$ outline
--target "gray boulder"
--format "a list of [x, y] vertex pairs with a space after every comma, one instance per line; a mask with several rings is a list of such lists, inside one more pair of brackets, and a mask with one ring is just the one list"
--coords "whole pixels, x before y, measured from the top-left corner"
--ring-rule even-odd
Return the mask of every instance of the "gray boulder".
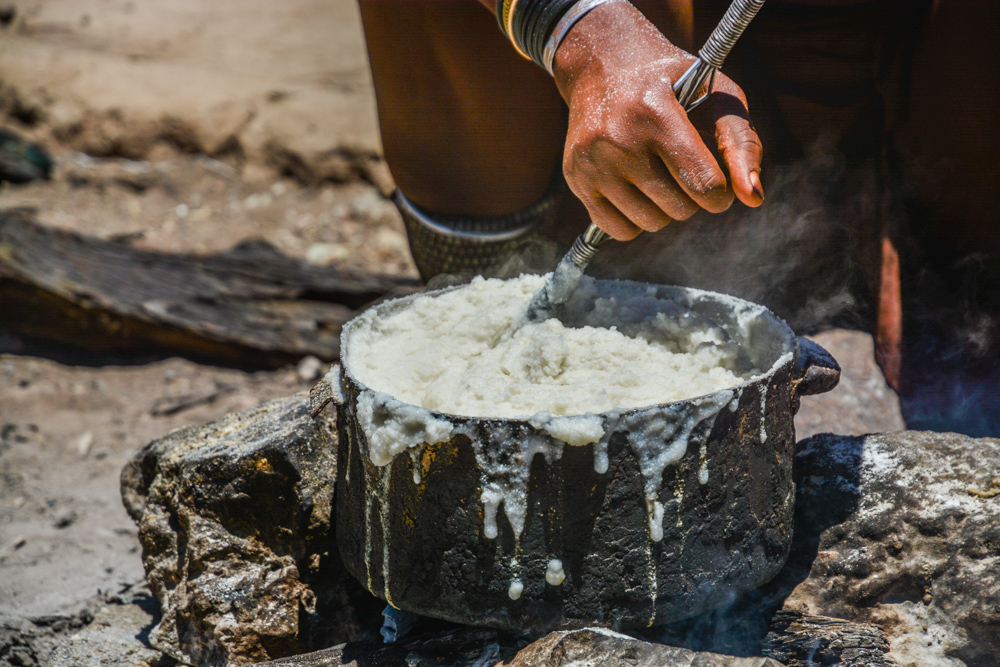
[[828, 616], [881, 626], [890, 642], [890, 656], [902, 667], [984, 667], [996, 665], [1000, 649], [1000, 493], [994, 480], [1000, 473], [1000, 439], [974, 439], [951, 433], [905, 432], [860, 437], [816, 436], [800, 443], [796, 465], [798, 478], [796, 538], [799, 559], [812, 563], [806, 578], [794, 588], [783, 609], [811, 616]]
[[[147, 445], [122, 471], [122, 496], [127, 509], [138, 526], [148, 584], [162, 605], [162, 618], [150, 633], [151, 645], [175, 658], [196, 665], [240, 665], [291, 655], [365, 637], [379, 627], [378, 611], [367, 594], [344, 571], [336, 549], [331, 509], [336, 469], [331, 418], [312, 420], [307, 395], [297, 394], [203, 425], [179, 429]], [[358, 619], [368, 609], [372, 619]]]
[[759, 657], [737, 657], [712, 653], [690, 651], [686, 649], [647, 642], [608, 630], [597, 628], [588, 628], [583, 630], [553, 632], [523, 649], [508, 663], [509, 667], [557, 667], [581, 665], [592, 667], [617, 667], [621, 665], [632, 665], [636, 667], [782, 667], [781, 663], [769, 658]]

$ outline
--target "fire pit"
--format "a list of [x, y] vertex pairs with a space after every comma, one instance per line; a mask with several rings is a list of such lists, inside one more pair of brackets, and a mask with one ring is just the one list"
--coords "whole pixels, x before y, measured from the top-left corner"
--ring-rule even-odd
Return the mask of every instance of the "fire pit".
[[[739, 384], [691, 399], [585, 415], [601, 434], [584, 444], [569, 442], [548, 417], [500, 418], [459, 416], [413, 406], [363, 384], [352, 369], [352, 342], [376, 322], [409, 309], [420, 295], [387, 302], [345, 326], [342, 342], [344, 364], [339, 373], [337, 517], [338, 544], [346, 566], [372, 593], [407, 611], [467, 624], [536, 631], [598, 624], [618, 628], [646, 627], [695, 615], [771, 579], [785, 562], [791, 539], [794, 488], [792, 477], [795, 414], [799, 396], [831, 390], [840, 376], [836, 362], [816, 344], [795, 337], [785, 324], [763, 307], [726, 296], [697, 290], [625, 282], [595, 281], [578, 298], [659, 300], [666, 308], [713, 324], [744, 351], [753, 371]], [[380, 441], [394, 433], [396, 448]]]

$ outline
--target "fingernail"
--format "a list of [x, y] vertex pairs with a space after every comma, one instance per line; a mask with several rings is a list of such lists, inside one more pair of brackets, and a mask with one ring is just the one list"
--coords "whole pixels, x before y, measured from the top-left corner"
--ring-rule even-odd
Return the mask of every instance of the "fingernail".
[[764, 199], [764, 195], [758, 171], [750, 171], [750, 179], [753, 189], [754, 193], [763, 201]]

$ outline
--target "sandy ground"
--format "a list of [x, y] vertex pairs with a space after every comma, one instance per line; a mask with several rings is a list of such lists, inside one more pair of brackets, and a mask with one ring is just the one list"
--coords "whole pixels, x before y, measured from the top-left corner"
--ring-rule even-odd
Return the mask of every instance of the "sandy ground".
[[[252, 238], [263, 238], [283, 252], [320, 264], [338, 262], [374, 271], [414, 276], [398, 216], [385, 197], [392, 184], [380, 159], [373, 99], [356, 7], [351, 0], [241, 0], [237, 2], [94, 0], [16, 1], [14, 22], [0, 30], [0, 122], [44, 143], [58, 158], [53, 181], [0, 188], [0, 206], [34, 206], [45, 224], [167, 251], [215, 252]], [[315, 375], [292, 368], [253, 373], [202, 365], [177, 358], [119, 366], [97, 357], [35, 357], [18, 354], [22, 342], [0, 333], [0, 622], [32, 621], [31, 630], [41, 632], [40, 617], [81, 618], [82, 609], [93, 612], [66, 632], [98, 627], [100, 618], [113, 619], [143, 576], [135, 528], [121, 506], [117, 477], [124, 463], [148, 441], [176, 427], [208, 420], [310, 387]], [[827, 430], [847, 434], [902, 428], [897, 404], [873, 361], [871, 338], [855, 332], [833, 331], [817, 337], [845, 366], [844, 381], [833, 394], [805, 399], [797, 423], [800, 437]], [[116, 627], [140, 627], [152, 617], [147, 598], [142, 615]], [[120, 664], [134, 664], [142, 657], [123, 651]], [[138, 640], [144, 635], [133, 628], [121, 636]]]
[[177, 150], [217, 155], [238, 166], [253, 165], [255, 170], [290, 170], [310, 178], [354, 176], [380, 150], [373, 96], [356, 3], [351, 0], [244, 0], [207, 3], [196, 0], [151, 1], [111, 0], [17, 0], [14, 21], [1, 33], [0, 68], [6, 109], [33, 128], [32, 134], [90, 154], [156, 159]]

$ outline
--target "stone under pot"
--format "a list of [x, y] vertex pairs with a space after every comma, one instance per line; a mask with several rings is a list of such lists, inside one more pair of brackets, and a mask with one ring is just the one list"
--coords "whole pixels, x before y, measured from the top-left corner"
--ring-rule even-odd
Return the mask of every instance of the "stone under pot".
[[[346, 567], [368, 590], [399, 609], [460, 623], [535, 632], [595, 625], [626, 629], [652, 626], [696, 615], [769, 581], [784, 565], [792, 539], [793, 503], [794, 416], [801, 396], [829, 391], [838, 383], [840, 368], [824, 349], [796, 335], [778, 318], [760, 306], [727, 296], [693, 289], [617, 281], [593, 281], [617, 295], [651, 295], [675, 303], [715, 322], [746, 350], [757, 374], [736, 387], [686, 401], [600, 414], [606, 434], [600, 444], [555, 447], [550, 436], [527, 420], [465, 417], [429, 412], [453, 425], [453, 435], [444, 442], [421, 444], [383, 466], [373, 465], [358, 412], [358, 399], [368, 391], [345, 362], [339, 370], [337, 516], [338, 545]], [[523, 528], [518, 536], [504, 508], [484, 501], [484, 490], [520, 484], [524, 490]], [[416, 295], [379, 304], [373, 317], [383, 317], [408, 307]], [[656, 455], [669, 448], [681, 455], [652, 480]], [[356, 319], [344, 327], [341, 358], [350, 359], [351, 340], [360, 325]], [[637, 448], [634, 434], [642, 432], [646, 444]]]

